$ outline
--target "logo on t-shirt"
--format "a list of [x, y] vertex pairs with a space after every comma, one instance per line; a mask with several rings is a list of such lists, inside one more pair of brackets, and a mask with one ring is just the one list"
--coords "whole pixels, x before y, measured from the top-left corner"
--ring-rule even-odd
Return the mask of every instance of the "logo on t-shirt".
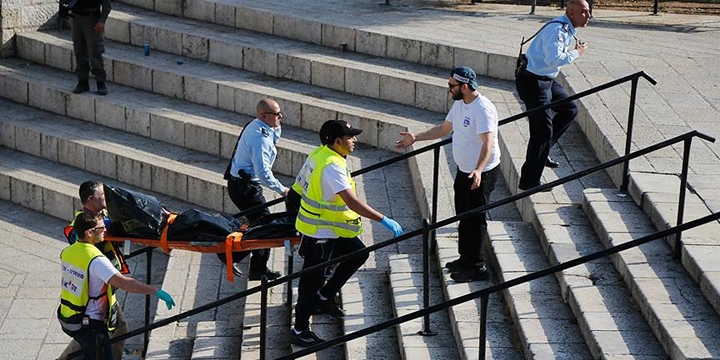
[[465, 116], [463, 120], [463, 126], [466, 127], [470, 126], [470, 118], [469, 116]]

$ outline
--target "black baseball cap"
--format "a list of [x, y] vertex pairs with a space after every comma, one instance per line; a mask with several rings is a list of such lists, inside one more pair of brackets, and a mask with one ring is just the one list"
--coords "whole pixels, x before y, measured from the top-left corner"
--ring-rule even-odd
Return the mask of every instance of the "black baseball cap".
[[474, 90], [478, 89], [477, 77], [476, 74], [472, 68], [465, 66], [457, 67], [452, 70], [450, 76], [456, 80], [460, 83], [468, 84]]
[[320, 130], [320, 138], [323, 145], [326, 145], [334, 143], [335, 139], [340, 137], [347, 136], [354, 136], [358, 135], [363, 132], [361, 129], [353, 128], [351, 124], [344, 120], [327, 120], [322, 126]]

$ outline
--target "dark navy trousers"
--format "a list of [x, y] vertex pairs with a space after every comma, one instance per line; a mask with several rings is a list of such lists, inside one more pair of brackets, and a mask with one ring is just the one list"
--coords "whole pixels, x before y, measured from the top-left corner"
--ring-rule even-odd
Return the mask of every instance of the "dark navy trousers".
[[[576, 118], [578, 113], [577, 105], [573, 101], [563, 105], [557, 106], [529, 116], [529, 129], [530, 137], [527, 149], [525, 162], [522, 167], [519, 183], [520, 187], [526, 188], [539, 185], [544, 167], [551, 148], [558, 140]], [[569, 97], [563, 86], [553, 79], [538, 76], [526, 71], [516, 76], [516, 88], [520, 98], [525, 104], [527, 111]]]

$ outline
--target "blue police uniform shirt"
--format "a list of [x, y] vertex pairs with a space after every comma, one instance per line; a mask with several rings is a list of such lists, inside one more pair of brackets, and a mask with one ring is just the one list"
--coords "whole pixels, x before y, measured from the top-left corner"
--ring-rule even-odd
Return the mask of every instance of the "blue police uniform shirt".
[[525, 54], [528, 62], [527, 67], [527, 71], [540, 76], [545, 76], [551, 78], [555, 78], [559, 73], [560, 67], [570, 63], [579, 57], [579, 53], [575, 48], [573, 39], [576, 33], [575, 29], [567, 15], [563, 15], [552, 20], [562, 22], [560, 23], [551, 23], [544, 28], [540, 32], [532, 42]]
[[237, 145], [235, 156], [232, 160], [230, 175], [238, 177], [239, 169], [251, 176], [251, 180], [260, 183], [283, 195], [285, 188], [283, 184], [273, 176], [272, 168], [277, 154], [276, 145], [281, 135], [281, 128], [274, 129], [262, 121], [256, 118], [248, 124], [240, 140]]

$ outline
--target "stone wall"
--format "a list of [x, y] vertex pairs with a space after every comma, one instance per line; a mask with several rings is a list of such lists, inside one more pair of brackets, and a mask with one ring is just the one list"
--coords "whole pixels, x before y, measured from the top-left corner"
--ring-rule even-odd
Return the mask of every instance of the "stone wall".
[[14, 36], [16, 32], [37, 30], [38, 29], [58, 26], [55, 19], [58, 7], [57, 0], [0, 0], [0, 56], [7, 57], [15, 55], [15, 43]]

